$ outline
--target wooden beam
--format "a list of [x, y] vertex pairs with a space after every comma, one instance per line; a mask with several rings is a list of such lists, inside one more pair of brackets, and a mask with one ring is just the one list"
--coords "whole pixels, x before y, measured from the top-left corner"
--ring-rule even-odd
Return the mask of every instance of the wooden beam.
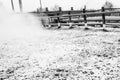
[[[102, 23], [96, 22], [89, 22], [88, 25], [102, 25]], [[120, 25], [120, 23], [105, 23], [108, 25]], [[84, 25], [86, 23], [71, 23], [74, 25]], [[65, 23], [59, 23], [61, 26], [65, 26], [63, 25], [69, 26], [69, 24]], [[58, 25], [58, 23], [54, 23], [50, 23], [50, 25]]]
[[73, 16], [77, 16], [90, 15], [96, 15], [109, 14], [116, 13], [120, 13], [120, 11], [111, 11], [109, 12], [93, 12], [83, 13], [77, 14], [65, 15], [53, 16], [48, 16], [51, 17], [66, 17]]

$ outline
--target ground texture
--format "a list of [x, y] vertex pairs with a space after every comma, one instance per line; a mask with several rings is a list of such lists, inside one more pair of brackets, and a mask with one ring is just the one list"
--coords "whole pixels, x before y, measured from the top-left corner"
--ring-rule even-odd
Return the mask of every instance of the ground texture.
[[98, 29], [96, 30], [88, 29], [83, 31], [83, 27], [78, 29], [71, 29], [61, 30], [63, 29], [55, 30], [51, 29], [49, 30], [41, 28], [41, 27], [40, 23], [36, 21], [37, 19], [27, 14], [21, 15], [18, 15], [18, 14], [11, 17], [11, 15], [5, 18], [1, 18], [0, 27], [0, 80], [120, 80], [120, 34], [119, 29], [113, 29], [109, 31], [103, 31]]
[[118, 32], [105, 32], [99, 31], [95, 32], [91, 31], [75, 30], [46, 30], [46, 32], [51, 32], [50, 33], [46, 33], [46, 35], [38, 35], [27, 38], [21, 37], [16, 37], [9, 39], [5, 39], [0, 41], [0, 80], [120, 80], [120, 39], [120, 33]]

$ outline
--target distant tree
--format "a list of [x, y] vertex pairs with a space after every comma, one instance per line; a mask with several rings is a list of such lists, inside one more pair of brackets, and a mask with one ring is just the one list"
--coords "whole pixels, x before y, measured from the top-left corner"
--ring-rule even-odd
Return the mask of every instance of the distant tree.
[[113, 8], [113, 4], [110, 2], [108, 1], [107, 0], [103, 6], [105, 8]]
[[58, 11], [60, 6], [56, 4], [55, 4], [53, 8], [51, 9], [54, 11]]

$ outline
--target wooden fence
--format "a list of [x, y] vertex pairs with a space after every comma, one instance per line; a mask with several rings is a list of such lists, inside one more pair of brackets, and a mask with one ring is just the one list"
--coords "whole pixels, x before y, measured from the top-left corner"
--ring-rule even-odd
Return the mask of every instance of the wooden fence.
[[[109, 8], [105, 9], [103, 6], [101, 9], [97, 10], [85, 10], [87, 9], [79, 10], [73, 10], [73, 7], [71, 7], [71, 10], [66, 11], [62, 11], [61, 6], [58, 11], [49, 11], [47, 7], [45, 12], [42, 12], [46, 14], [47, 14], [49, 18], [48, 17], [49, 21], [49, 24], [45, 24], [45, 26], [54, 27], [54, 26], [58, 26], [59, 29], [62, 26], [70, 26], [70, 28], [71, 28], [76, 25], [79, 26], [83, 25], [87, 26], [88, 25], [92, 26], [99, 25], [102, 27], [105, 27], [107, 25], [120, 25], [120, 8]], [[117, 13], [117, 17], [116, 15]]]
[[[71, 10], [66, 10], [64, 12], [60, 6], [58, 11], [51, 11], [47, 7], [45, 11], [41, 12], [47, 14], [48, 16], [55, 16], [55, 15], [64, 15], [64, 14], [69, 14], [70, 13], [70, 14], [80, 14], [80, 13], [83, 13], [83, 10], [82, 9], [81, 10], [74, 10], [73, 7], [71, 7]], [[116, 10], [120, 10], [120, 8], [105, 8], [105, 11], [114, 11], [114, 10], [116, 11]], [[86, 14], [87, 12], [100, 12], [101, 11], [101, 9], [98, 9], [98, 10], [93, 10], [93, 9], [85, 10]], [[38, 11], [39, 11], [39, 10]], [[38, 12], [39, 13], [39, 12]], [[120, 14], [119, 15], [120, 15]]]

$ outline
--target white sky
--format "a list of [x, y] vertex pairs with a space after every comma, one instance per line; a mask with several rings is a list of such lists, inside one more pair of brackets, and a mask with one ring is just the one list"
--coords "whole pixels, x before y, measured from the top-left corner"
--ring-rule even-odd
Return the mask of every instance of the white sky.
[[[63, 10], [67, 9], [68, 10], [71, 8], [69, 7], [74, 7], [74, 9], [79, 9], [83, 7], [85, 4], [87, 7], [87, 9], [91, 9], [89, 8], [96, 9], [100, 9], [101, 7], [105, 2], [105, 1], [109, 1], [112, 2], [115, 7], [120, 7], [120, 0], [41, 0], [42, 2], [42, 6], [45, 7], [49, 7], [49, 10], [51, 8], [56, 4], [62, 7]], [[23, 4], [23, 10], [24, 12], [28, 11], [32, 11], [39, 7], [39, 2], [40, 4], [39, 0], [22, 0]], [[11, 6], [11, 0], [0, 0], [3, 4], [5, 8], [9, 11], [12, 11]], [[15, 11], [18, 12], [19, 10], [18, 0], [12, 0], [14, 1]]]

